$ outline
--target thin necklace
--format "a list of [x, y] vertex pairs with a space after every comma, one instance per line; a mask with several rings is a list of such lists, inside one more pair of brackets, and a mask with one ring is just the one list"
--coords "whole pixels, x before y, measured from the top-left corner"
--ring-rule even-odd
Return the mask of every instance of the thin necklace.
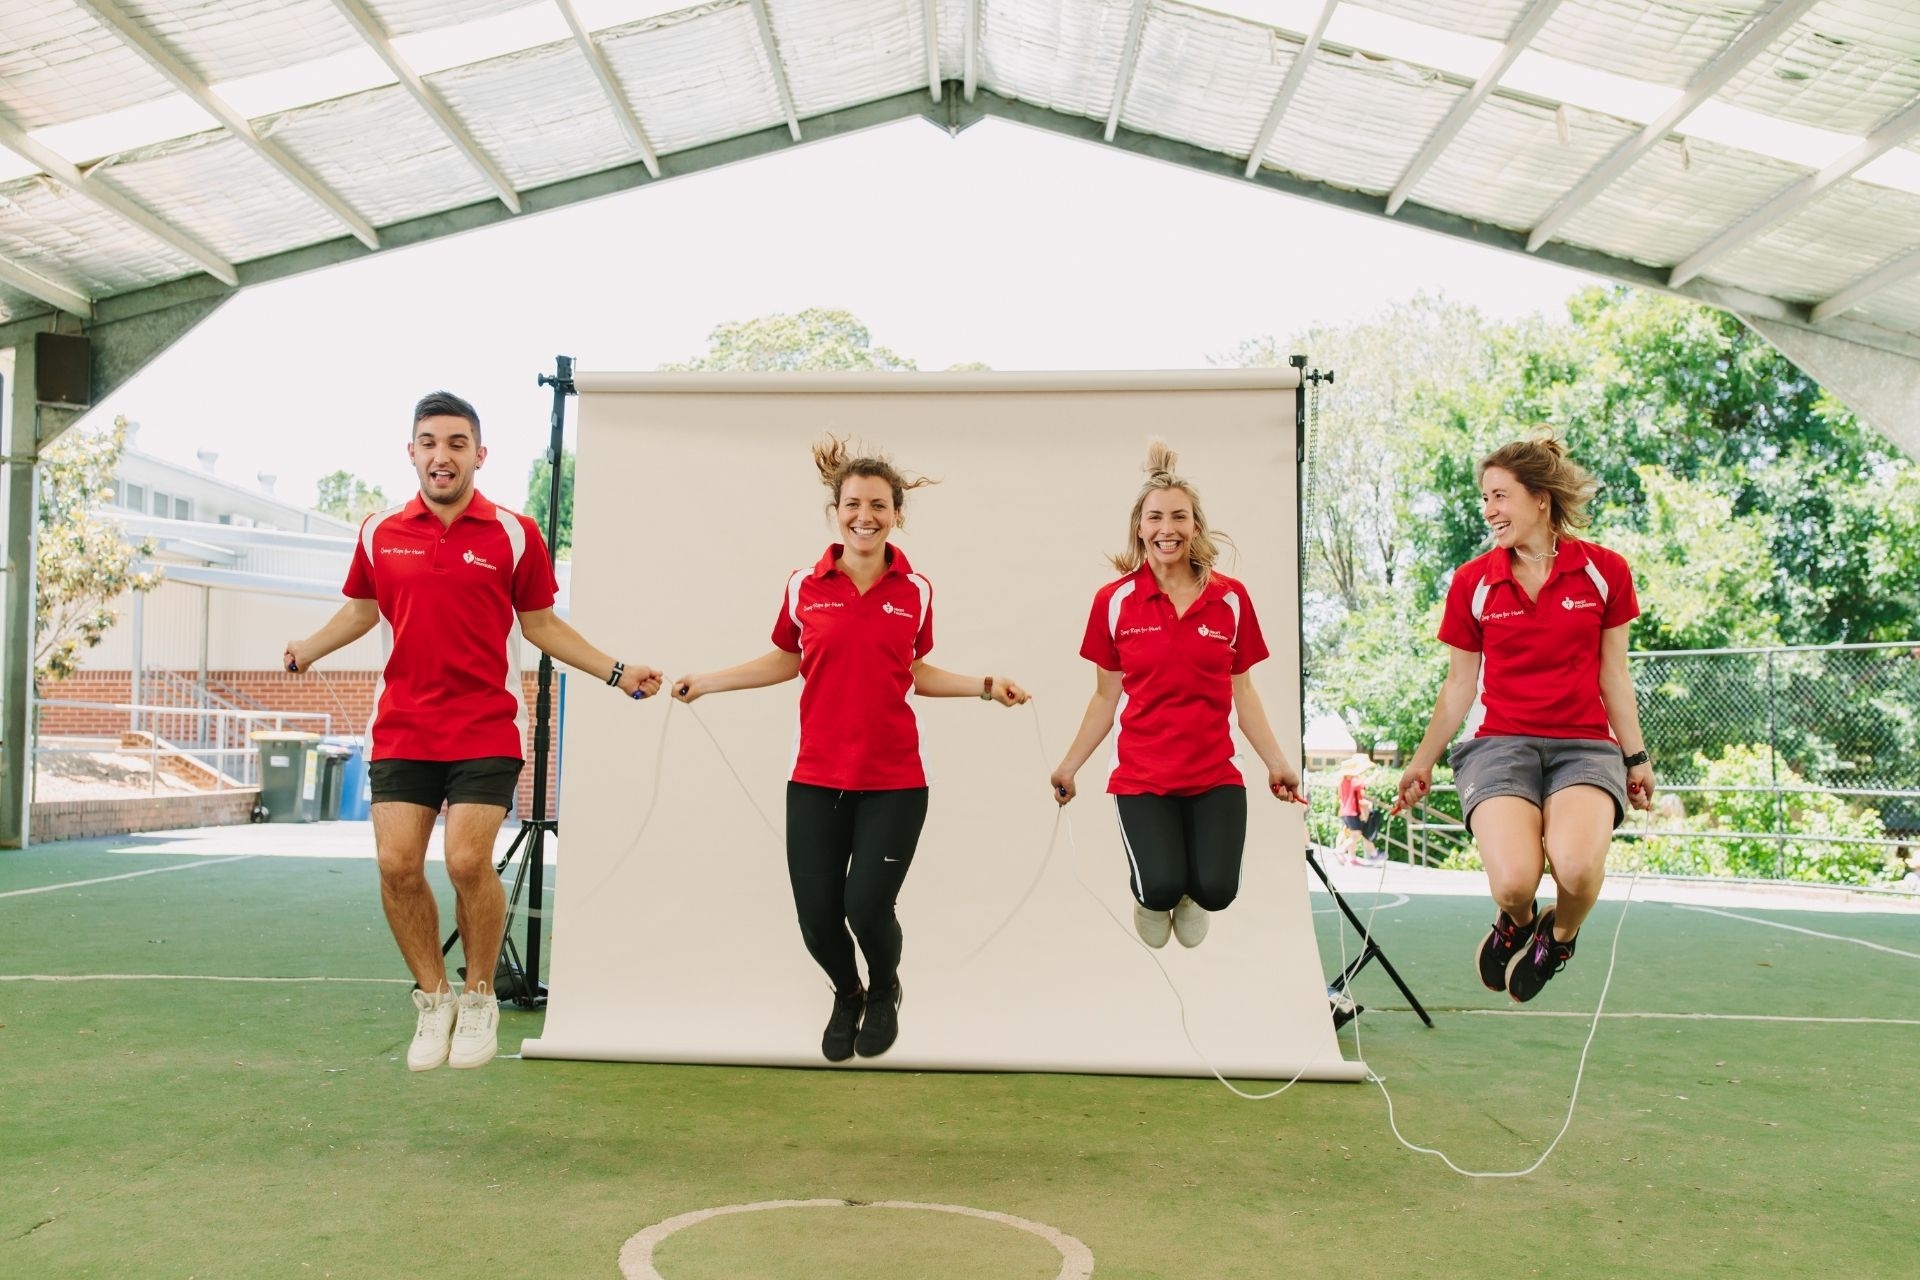
[[1557, 556], [1557, 533], [1548, 551], [1536, 554], [1530, 553], [1517, 545], [1511, 549], [1523, 559], [1530, 562], [1537, 563], [1553, 558]]

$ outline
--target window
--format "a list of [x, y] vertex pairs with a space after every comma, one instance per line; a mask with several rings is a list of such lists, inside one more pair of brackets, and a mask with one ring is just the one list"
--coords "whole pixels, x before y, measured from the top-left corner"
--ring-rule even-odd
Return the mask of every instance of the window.
[[170, 495], [155, 490], [152, 495], [152, 515], [164, 518], [169, 516], [171, 512], [171, 500]]
[[124, 486], [123, 505], [129, 509], [136, 511], [144, 512], [146, 507], [146, 493], [144, 486], [128, 483]]
[[175, 497], [173, 505], [173, 515], [175, 519], [185, 521], [191, 519], [191, 503], [189, 499], [182, 497]]

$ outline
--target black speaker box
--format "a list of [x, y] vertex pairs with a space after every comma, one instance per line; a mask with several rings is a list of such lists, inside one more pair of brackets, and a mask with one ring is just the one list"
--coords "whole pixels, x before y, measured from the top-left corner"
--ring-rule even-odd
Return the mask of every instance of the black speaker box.
[[43, 333], [35, 336], [36, 400], [41, 403], [82, 408], [90, 407], [90, 341], [84, 336]]

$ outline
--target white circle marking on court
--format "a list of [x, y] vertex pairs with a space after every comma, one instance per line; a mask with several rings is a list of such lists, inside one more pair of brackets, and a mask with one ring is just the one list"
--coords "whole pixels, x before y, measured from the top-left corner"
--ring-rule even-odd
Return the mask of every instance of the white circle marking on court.
[[959, 1205], [899, 1201], [855, 1202], [837, 1199], [767, 1201], [713, 1207], [682, 1214], [651, 1225], [630, 1238], [621, 1249], [618, 1262], [625, 1280], [667, 1280], [653, 1267], [653, 1251], [662, 1241], [679, 1231], [720, 1216], [768, 1210], [806, 1208], [894, 1209], [951, 1213], [1003, 1224], [1042, 1238], [1055, 1248], [1063, 1261], [1056, 1280], [1088, 1280], [1094, 1273], [1094, 1259], [1090, 1250], [1083, 1242], [1050, 1226], [1011, 1215]]

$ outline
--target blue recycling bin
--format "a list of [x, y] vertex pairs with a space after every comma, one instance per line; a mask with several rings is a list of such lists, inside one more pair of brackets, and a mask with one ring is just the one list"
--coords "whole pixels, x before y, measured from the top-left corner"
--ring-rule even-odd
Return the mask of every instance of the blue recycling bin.
[[350, 821], [367, 821], [370, 817], [370, 781], [363, 739], [356, 736], [330, 736], [323, 740], [326, 745], [348, 749], [349, 753], [344, 763], [338, 814], [339, 819]]

